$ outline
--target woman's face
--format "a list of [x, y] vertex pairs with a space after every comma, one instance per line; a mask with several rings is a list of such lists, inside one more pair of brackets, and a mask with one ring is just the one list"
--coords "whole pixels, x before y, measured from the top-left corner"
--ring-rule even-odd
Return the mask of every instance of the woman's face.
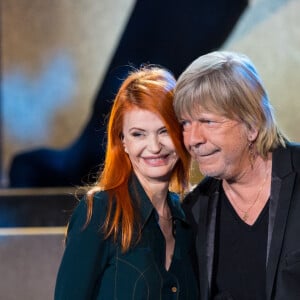
[[146, 110], [136, 108], [124, 114], [123, 129], [123, 143], [125, 151], [128, 155], [133, 167], [134, 172], [141, 181], [169, 181], [170, 179], [171, 173], [178, 159], [174, 145], [170, 136], [163, 122], [157, 114]]
[[187, 149], [198, 164], [200, 172], [204, 175], [224, 179], [236, 179], [244, 173], [250, 167], [249, 152], [248, 147], [250, 141], [256, 138], [257, 132], [248, 130], [243, 122], [230, 119], [217, 114], [206, 111], [200, 108], [192, 117], [188, 115], [183, 114], [181, 120], [183, 131], [184, 143]]

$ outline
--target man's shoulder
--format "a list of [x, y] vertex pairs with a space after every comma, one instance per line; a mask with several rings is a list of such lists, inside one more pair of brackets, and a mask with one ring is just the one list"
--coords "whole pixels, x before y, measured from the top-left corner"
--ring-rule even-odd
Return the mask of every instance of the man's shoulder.
[[300, 144], [298, 143], [292, 142], [288, 142], [285, 147], [279, 147], [275, 150], [274, 154], [275, 156], [274, 158], [276, 163], [281, 163], [286, 160], [291, 160], [292, 168], [297, 171], [299, 171], [300, 169]]
[[191, 191], [190, 193], [193, 194], [203, 194], [203, 195], [207, 194], [213, 189], [215, 185], [218, 181], [218, 180], [212, 177], [204, 177]]
[[290, 146], [292, 155], [293, 167], [295, 171], [299, 173], [300, 171], [300, 144], [298, 143], [292, 143]]
[[201, 181], [201, 182], [194, 186], [190, 192], [187, 195], [184, 200], [184, 203], [189, 204], [193, 204], [199, 197], [204, 196], [209, 196], [214, 189], [215, 184], [219, 181], [218, 180], [214, 178], [210, 177], [204, 177]]

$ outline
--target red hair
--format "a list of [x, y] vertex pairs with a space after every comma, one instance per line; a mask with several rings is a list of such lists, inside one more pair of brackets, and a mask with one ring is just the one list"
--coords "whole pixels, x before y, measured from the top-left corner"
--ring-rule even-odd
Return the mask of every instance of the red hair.
[[[175, 192], [182, 194], [188, 186], [190, 161], [190, 157], [183, 144], [181, 127], [176, 117], [173, 107], [174, 88], [177, 81], [170, 72], [160, 67], [154, 66], [148, 66], [131, 72], [122, 84], [115, 98], [108, 121], [106, 155], [103, 169], [96, 185], [88, 194], [88, 205], [87, 224], [92, 216], [92, 210], [93, 194], [98, 190], [105, 190], [109, 195], [108, 213], [104, 225], [104, 230], [106, 237], [111, 236], [116, 240], [119, 233], [121, 233], [121, 247], [124, 252], [130, 247], [133, 237], [134, 225], [136, 223], [133, 204], [130, 197], [128, 189], [128, 181], [133, 171], [132, 166], [127, 154], [124, 150], [122, 139], [123, 123], [124, 115], [133, 108], [138, 108], [150, 111], [158, 115], [163, 121], [175, 146], [177, 154], [179, 158], [172, 172], [170, 183], [170, 189]], [[114, 199], [114, 206], [112, 199]]]

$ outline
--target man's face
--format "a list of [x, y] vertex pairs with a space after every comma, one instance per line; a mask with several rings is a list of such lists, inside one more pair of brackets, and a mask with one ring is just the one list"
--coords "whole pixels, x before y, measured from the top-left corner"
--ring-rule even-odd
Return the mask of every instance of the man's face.
[[204, 175], [224, 179], [230, 179], [240, 175], [249, 163], [247, 131], [245, 124], [240, 121], [230, 119], [212, 112], [205, 111], [203, 108], [199, 107], [195, 113], [191, 116], [187, 114], [182, 114], [180, 121], [182, 125], [183, 131], [184, 142], [187, 149], [198, 164], [200, 172]]

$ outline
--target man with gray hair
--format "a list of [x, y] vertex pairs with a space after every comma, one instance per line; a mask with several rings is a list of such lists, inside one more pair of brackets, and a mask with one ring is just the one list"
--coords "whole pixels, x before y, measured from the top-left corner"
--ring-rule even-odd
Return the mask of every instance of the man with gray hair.
[[174, 108], [181, 123], [185, 145], [205, 177], [194, 190], [189, 193], [184, 202], [184, 206], [187, 216], [193, 227], [195, 235], [195, 243], [201, 300], [212, 299], [261, 300], [300, 299], [300, 145], [290, 142], [277, 125], [269, 99], [260, 77], [255, 67], [248, 57], [242, 54], [222, 51], [217, 51], [198, 57], [180, 76], [176, 85]]

